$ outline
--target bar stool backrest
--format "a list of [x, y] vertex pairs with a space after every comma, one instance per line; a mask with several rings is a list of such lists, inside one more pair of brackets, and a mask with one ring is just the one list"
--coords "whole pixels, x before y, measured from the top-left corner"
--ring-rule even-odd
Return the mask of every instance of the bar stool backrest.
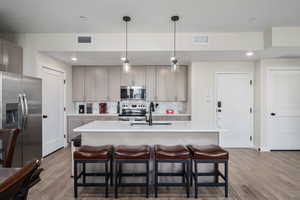
[[29, 187], [33, 173], [37, 170], [40, 165], [40, 161], [39, 160], [35, 160], [28, 164], [24, 167], [18, 171], [17, 170], [16, 174], [7, 179], [2, 183], [0, 185], [0, 199], [10, 200], [21, 199], [27, 199], [27, 196]]
[[17, 138], [20, 132], [20, 130], [18, 129], [0, 129], [0, 136], [8, 136], [9, 138], [7, 144], [2, 145], [5, 147], [6, 147], [4, 151], [5, 151], [4, 158], [4, 160], [0, 162], [2, 162], [2, 166], [6, 168], [11, 168], [12, 166], [13, 157], [15, 149], [16, 144], [17, 142]]

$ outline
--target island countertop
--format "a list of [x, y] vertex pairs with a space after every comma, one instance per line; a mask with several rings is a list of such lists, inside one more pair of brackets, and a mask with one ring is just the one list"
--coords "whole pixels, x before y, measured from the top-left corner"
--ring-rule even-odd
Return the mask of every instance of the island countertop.
[[[74, 132], [87, 133], [91, 132], [98, 133], [106, 133], [111, 132], [120, 133], [122, 132], [127, 133], [131, 133], [135, 132], [144, 133], [154, 132], [165, 133], [202, 133], [200, 132], [206, 133], [211, 133], [209, 132], [217, 133], [224, 132], [225, 130], [220, 129], [216, 127], [210, 126], [205, 126], [200, 123], [196, 123], [191, 121], [170, 121], [171, 125], [155, 125], [151, 126], [147, 125], [138, 125], [132, 126], [130, 121], [94, 121], [74, 129]], [[153, 121], [153, 123], [160, 123], [157, 121]]]

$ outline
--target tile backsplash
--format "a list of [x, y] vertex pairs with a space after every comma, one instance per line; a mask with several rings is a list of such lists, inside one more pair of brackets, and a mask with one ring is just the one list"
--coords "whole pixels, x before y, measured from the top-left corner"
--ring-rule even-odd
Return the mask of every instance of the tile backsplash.
[[84, 105], [85, 107], [85, 114], [86, 112], [86, 105], [90, 103], [91, 105], [92, 103], [92, 108], [93, 114], [99, 114], [99, 103], [106, 103], [107, 103], [107, 112], [110, 113], [117, 113], [117, 102], [100, 102], [98, 103], [94, 102], [76, 102], [74, 103], [75, 109], [75, 113], [79, 113], [79, 105]]
[[[174, 110], [176, 114], [186, 114], [187, 112], [187, 103], [185, 102], [154, 102], [154, 103], [159, 105], [155, 108], [155, 112], [153, 113], [165, 113], [166, 111], [166, 109], [170, 109]], [[110, 113], [117, 113], [117, 106], [118, 102], [74, 102], [75, 112], [75, 113], [79, 113], [79, 105], [84, 105], [85, 107], [85, 114], [86, 112], [86, 105], [90, 103], [92, 106], [93, 114], [99, 114], [99, 103], [107, 103], [107, 112]], [[123, 103], [128, 103], [128, 102], [132, 104], [135, 103], [143, 103], [147, 105], [147, 109], [149, 107], [149, 103], [151, 102], [145, 101], [131, 101], [125, 102], [127, 101], [121, 101], [121, 105]]]

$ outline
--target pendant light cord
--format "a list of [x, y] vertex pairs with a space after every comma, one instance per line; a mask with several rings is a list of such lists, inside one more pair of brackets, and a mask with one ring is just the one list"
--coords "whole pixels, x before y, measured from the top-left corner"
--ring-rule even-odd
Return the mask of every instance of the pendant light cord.
[[128, 59], [127, 55], [128, 47], [128, 39], [127, 24], [128, 23], [126, 20], [125, 29], [125, 33], [126, 31], [125, 36], [125, 42], [126, 40], [125, 44], [126, 42], [125, 47], [125, 55], [126, 61]]
[[173, 57], [176, 58], [176, 21], [174, 21], [174, 44]]

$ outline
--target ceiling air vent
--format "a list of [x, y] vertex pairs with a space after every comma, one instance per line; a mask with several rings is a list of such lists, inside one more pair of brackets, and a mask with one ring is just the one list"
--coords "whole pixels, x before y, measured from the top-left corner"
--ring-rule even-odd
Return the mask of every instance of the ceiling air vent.
[[80, 44], [88, 44], [92, 43], [92, 37], [90, 36], [78, 36], [77, 38], [77, 42]]
[[199, 36], [200, 35], [196, 36], [193, 36], [192, 41], [193, 44], [200, 44], [201, 45], [208, 44], [208, 36], [203, 35]]

